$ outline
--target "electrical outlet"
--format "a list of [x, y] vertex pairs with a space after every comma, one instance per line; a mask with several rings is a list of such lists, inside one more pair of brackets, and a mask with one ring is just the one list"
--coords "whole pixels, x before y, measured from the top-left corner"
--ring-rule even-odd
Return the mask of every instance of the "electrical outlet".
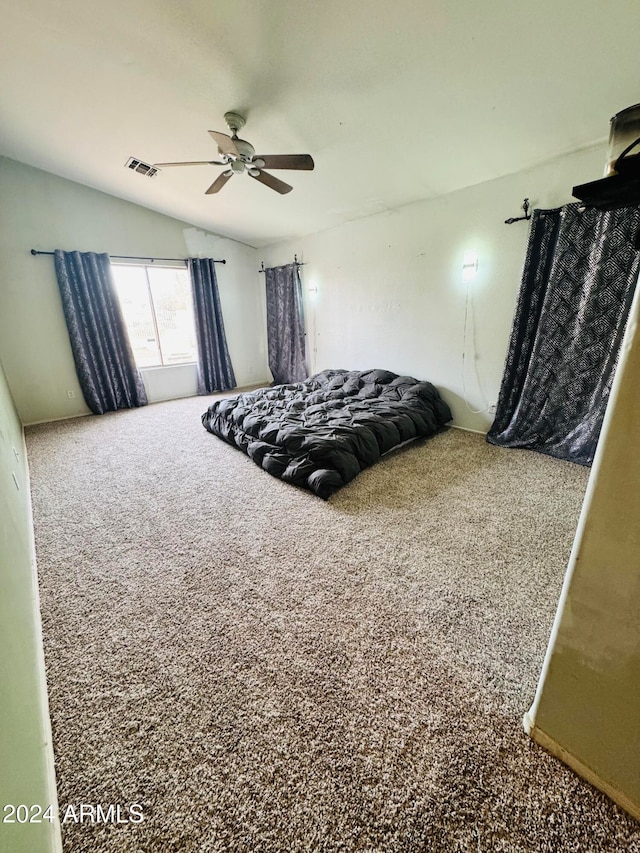
[[76, 396], [75, 391], [71, 389], [67, 389], [67, 395], [69, 399], [75, 399]]

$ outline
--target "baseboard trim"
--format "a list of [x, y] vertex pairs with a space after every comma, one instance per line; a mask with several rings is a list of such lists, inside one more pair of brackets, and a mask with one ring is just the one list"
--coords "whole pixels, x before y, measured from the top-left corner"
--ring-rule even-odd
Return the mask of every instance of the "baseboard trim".
[[600, 778], [597, 773], [574, 756], [538, 727], [533, 725], [528, 733], [535, 742], [564, 763], [585, 780], [605, 794], [640, 823], [640, 804], [633, 801], [626, 795], [607, 782]]
[[74, 419], [81, 417], [86, 417], [93, 414], [89, 411], [52, 418], [23, 423], [24, 428], [50, 423], [54, 423]]
[[[159, 403], [170, 402], [174, 400], [184, 399], [198, 397], [208, 397], [231, 396], [243, 392], [250, 391], [265, 387], [269, 387], [271, 380], [266, 379], [262, 382], [237, 387], [226, 391], [217, 391], [207, 395], [189, 394], [178, 397], [171, 397], [151, 400], [147, 405], [154, 405]], [[62, 416], [58, 417], [22, 423], [23, 427], [26, 428], [43, 424], [54, 423], [74, 419], [81, 417], [94, 416], [92, 412], [86, 411]], [[112, 414], [122, 411], [127, 411], [127, 409], [120, 409], [115, 412], [109, 412], [106, 414]]]
[[[35, 536], [29, 462], [24, 427], [22, 427], [22, 450], [24, 461], [26, 481], [26, 490], [29, 519], [29, 545], [32, 580], [32, 602], [36, 637], [35, 652], [40, 694], [40, 713], [42, 741], [40, 745], [44, 773], [43, 786], [47, 792], [45, 803], [53, 807], [54, 814], [59, 815], [59, 808], [51, 723], [45, 662], [37, 565]], [[45, 843], [48, 853], [63, 853], [60, 825], [58, 820], [50, 821]]]
[[453, 423], [449, 425], [452, 427], [452, 428], [467, 432], [484, 436], [486, 436], [486, 431], [484, 431], [473, 429]]

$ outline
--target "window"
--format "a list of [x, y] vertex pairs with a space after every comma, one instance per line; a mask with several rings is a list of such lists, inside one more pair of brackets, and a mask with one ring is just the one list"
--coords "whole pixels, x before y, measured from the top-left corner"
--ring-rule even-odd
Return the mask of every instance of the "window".
[[138, 265], [128, 265], [113, 263], [112, 270], [130, 341], [138, 368], [165, 366], [197, 361], [195, 333], [189, 274], [187, 269]]

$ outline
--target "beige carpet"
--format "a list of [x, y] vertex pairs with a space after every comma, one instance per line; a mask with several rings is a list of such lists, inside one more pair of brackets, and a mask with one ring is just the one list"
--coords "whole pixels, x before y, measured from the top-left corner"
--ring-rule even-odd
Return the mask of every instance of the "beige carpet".
[[268, 476], [243, 455], [204, 431], [198, 418], [209, 402], [203, 397], [28, 429], [45, 648], [61, 809], [84, 804], [142, 804], [142, 823], [66, 823], [63, 832], [66, 853], [209, 851], [483, 851], [640, 851], [640, 825], [526, 738], [520, 722], [533, 697], [589, 472], [533, 453], [492, 448], [481, 437], [452, 430], [398, 452], [361, 475], [327, 503]]

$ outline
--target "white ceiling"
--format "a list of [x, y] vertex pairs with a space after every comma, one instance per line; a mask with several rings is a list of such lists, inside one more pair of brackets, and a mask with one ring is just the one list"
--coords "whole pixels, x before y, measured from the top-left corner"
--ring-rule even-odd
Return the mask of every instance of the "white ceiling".
[[[323, 230], [344, 222], [507, 174], [607, 138], [610, 115], [640, 100], [640, 4], [635, 0], [294, 0], [99, 0], [0, 0], [0, 153], [256, 247]], [[275, 172], [295, 188], [283, 197], [245, 176], [235, 176], [218, 195], [203, 195], [221, 168], [208, 166], [164, 170], [152, 180], [123, 168], [130, 155], [148, 162], [211, 159], [218, 155], [207, 129], [227, 131], [222, 115], [230, 109], [246, 114], [247, 124], [240, 136], [252, 142], [259, 154], [311, 153], [316, 162], [315, 172]]]

